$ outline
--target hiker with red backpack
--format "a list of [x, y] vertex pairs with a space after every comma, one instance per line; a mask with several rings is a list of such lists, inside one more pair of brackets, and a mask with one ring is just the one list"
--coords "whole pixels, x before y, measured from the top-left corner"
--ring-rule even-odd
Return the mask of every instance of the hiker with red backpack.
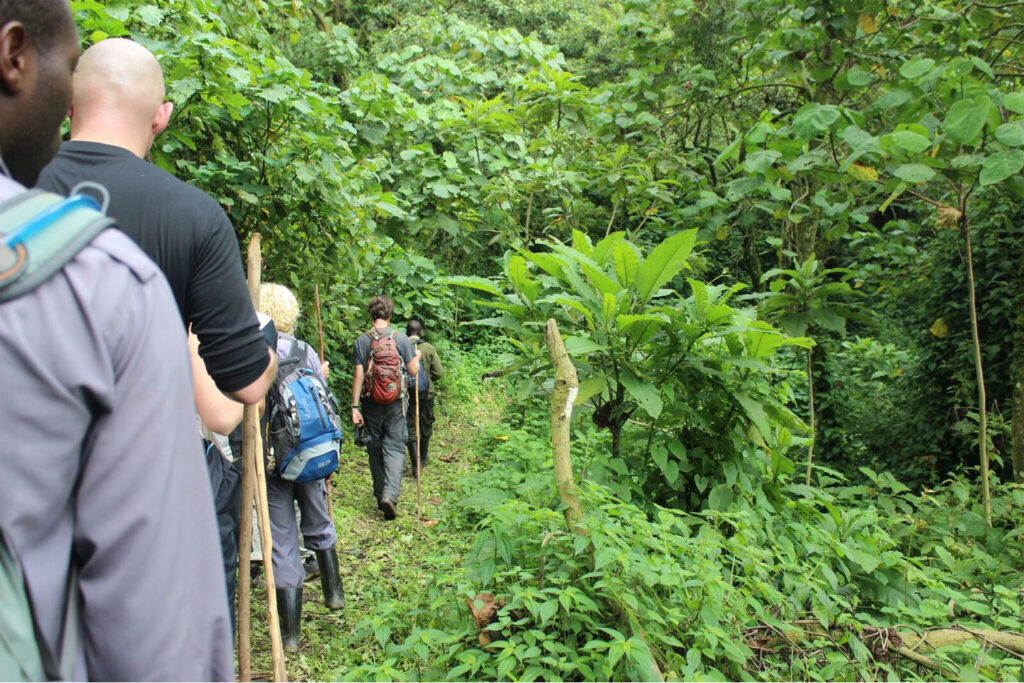
[[367, 448], [375, 499], [386, 520], [393, 520], [397, 515], [397, 505], [405, 459], [407, 394], [407, 378], [418, 376], [421, 355], [406, 336], [390, 327], [394, 304], [387, 296], [376, 296], [371, 299], [368, 310], [373, 323], [370, 329], [357, 337], [354, 346], [354, 373], [351, 410], [353, 424], [364, 428], [368, 442]]

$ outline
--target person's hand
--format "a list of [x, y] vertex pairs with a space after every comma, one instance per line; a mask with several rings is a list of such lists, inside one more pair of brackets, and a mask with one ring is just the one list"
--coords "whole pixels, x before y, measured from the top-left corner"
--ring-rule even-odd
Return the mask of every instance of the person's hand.
[[329, 377], [330, 371], [330, 363], [327, 361], [321, 361], [321, 367], [322, 373], [325, 378]]
[[352, 421], [354, 425], [358, 426], [364, 424], [363, 417], [360, 410], [357, 408], [352, 408]]

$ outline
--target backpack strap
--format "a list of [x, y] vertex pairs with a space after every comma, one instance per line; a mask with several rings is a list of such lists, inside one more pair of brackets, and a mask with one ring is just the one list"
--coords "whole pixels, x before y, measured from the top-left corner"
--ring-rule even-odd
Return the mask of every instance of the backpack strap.
[[279, 358], [279, 376], [283, 376], [283, 369], [294, 364], [303, 362], [305, 360], [307, 353], [306, 349], [307, 345], [302, 341], [289, 334], [279, 332], [277, 337], [291, 340], [292, 345], [289, 354], [283, 358]]
[[[30, 190], [0, 204], [0, 302], [11, 300], [29, 292], [47, 280], [62, 268], [100, 232], [114, 225], [114, 221], [99, 211], [100, 204], [91, 197], [83, 194], [74, 194], [67, 198], [38, 190]], [[15, 226], [6, 230], [1, 226]]]

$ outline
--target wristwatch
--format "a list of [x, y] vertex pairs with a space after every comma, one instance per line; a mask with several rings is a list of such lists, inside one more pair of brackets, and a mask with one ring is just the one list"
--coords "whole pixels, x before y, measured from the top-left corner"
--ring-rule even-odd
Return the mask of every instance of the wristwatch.
[[358, 405], [353, 405], [352, 404], [351, 409], [355, 409], [357, 410], [361, 407]]

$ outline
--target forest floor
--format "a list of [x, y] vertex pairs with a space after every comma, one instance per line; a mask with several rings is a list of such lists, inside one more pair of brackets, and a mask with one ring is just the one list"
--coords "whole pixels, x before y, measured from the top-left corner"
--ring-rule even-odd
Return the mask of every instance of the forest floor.
[[[416, 513], [416, 481], [407, 460], [397, 520], [385, 522], [374, 501], [366, 452], [345, 439], [341, 466], [332, 478], [331, 493], [338, 539], [337, 550], [347, 601], [345, 608], [332, 612], [325, 607], [319, 577], [305, 582], [300, 652], [286, 655], [288, 680], [339, 680], [351, 666], [375, 659], [380, 651], [352, 644], [354, 629], [384, 601], [399, 600], [425, 592], [427, 587], [458, 570], [473, 539], [473, 528], [456, 504], [459, 494], [456, 484], [470, 472], [485, 465], [484, 441], [487, 428], [501, 421], [506, 397], [495, 383], [485, 392], [473, 393], [455, 406], [442, 395], [438, 399], [437, 420], [430, 446], [430, 463], [422, 471], [423, 522]], [[266, 594], [262, 574], [253, 581], [252, 670], [253, 680], [273, 680], [266, 616]], [[463, 600], [453, 592], [452, 600]]]

